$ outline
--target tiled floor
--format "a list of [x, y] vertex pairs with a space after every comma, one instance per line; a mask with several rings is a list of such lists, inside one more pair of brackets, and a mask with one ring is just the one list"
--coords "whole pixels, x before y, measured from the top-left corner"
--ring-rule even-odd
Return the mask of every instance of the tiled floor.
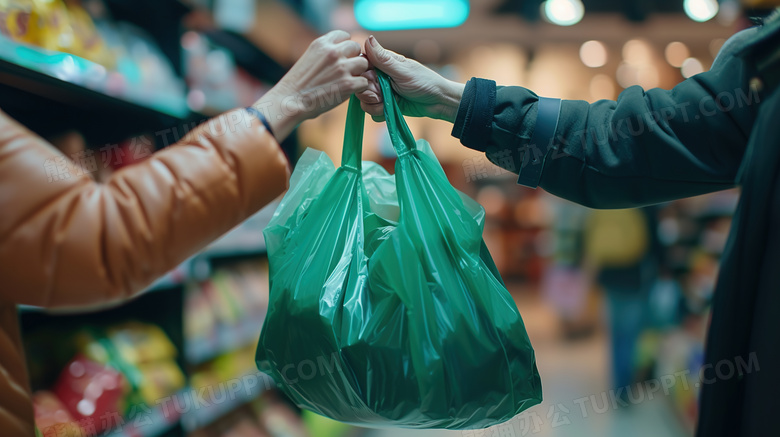
[[575, 343], [566, 343], [559, 340], [555, 313], [537, 298], [524, 298], [517, 302], [537, 355], [537, 361], [543, 384], [545, 401], [503, 425], [479, 432], [443, 431], [425, 431], [394, 429], [372, 431], [369, 435], [373, 437], [602, 437], [686, 437], [686, 433], [673, 413], [666, 399], [662, 397], [642, 401], [628, 407], [610, 408], [611, 400], [608, 390], [608, 343], [603, 333]]

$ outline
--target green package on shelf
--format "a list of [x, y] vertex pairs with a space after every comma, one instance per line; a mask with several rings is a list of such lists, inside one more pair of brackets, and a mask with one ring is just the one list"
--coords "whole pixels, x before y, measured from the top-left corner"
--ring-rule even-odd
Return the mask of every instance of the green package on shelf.
[[272, 376], [283, 392], [303, 408], [342, 422], [375, 427], [474, 429], [502, 423], [541, 401], [541, 384], [529, 338], [513, 298], [509, 294], [481, 237], [485, 214], [481, 206], [452, 187], [427, 141], [414, 139], [392, 95], [388, 77], [378, 72], [385, 99], [385, 117], [392, 144], [398, 156], [393, 177], [375, 163], [361, 163], [364, 114], [356, 97], [350, 100], [341, 167], [337, 170], [326, 155], [307, 149], [291, 177], [290, 188], [265, 231], [271, 280], [269, 307], [255, 359], [260, 370]]
[[[150, 110], [158, 111], [173, 117], [187, 117], [191, 113], [186, 102], [183, 82], [174, 78], [171, 83], [163, 87], [148, 88], [142, 74], [141, 68], [136, 61], [126, 58], [120, 58], [118, 76], [114, 77], [115, 84], [109, 85], [109, 71], [102, 65], [69, 53], [54, 51], [15, 41], [0, 35], [0, 59], [16, 66], [79, 86], [91, 91], [112, 96]], [[116, 84], [117, 77], [121, 77], [121, 87]]]
[[67, 53], [53, 51], [16, 42], [0, 35], [0, 59], [71, 82], [80, 83], [82, 78], [94, 76], [94, 71], [99, 71], [105, 74], [105, 68], [86, 59]]

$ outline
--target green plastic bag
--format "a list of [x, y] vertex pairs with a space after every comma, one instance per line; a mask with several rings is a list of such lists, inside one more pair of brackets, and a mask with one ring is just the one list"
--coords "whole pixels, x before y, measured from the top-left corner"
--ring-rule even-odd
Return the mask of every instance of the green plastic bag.
[[[516, 305], [505, 287], [481, 237], [485, 214], [480, 205], [452, 188], [428, 143], [421, 139], [416, 143], [393, 98], [385, 98], [385, 121], [398, 157], [393, 177], [375, 163], [361, 163], [364, 114], [356, 97], [350, 99], [341, 167], [337, 169], [324, 153], [306, 149], [291, 177], [290, 187], [264, 232], [270, 267], [270, 301], [256, 356], [256, 362], [298, 406], [339, 421], [370, 427], [446, 428], [453, 429], [483, 428], [506, 421], [542, 400], [541, 384], [532, 348]], [[389, 79], [378, 71], [384, 96], [392, 96]]]

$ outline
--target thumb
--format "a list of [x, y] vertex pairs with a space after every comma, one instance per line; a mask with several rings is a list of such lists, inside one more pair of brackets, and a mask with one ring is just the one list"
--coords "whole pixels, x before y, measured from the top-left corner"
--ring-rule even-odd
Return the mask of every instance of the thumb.
[[373, 66], [386, 73], [391, 76], [400, 73], [401, 64], [405, 59], [403, 56], [382, 47], [373, 35], [370, 35], [365, 44], [366, 55]]

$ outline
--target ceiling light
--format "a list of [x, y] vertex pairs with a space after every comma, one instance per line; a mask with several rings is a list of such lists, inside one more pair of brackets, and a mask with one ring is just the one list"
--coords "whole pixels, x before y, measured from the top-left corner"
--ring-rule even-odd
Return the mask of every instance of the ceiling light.
[[374, 31], [456, 27], [464, 23], [469, 14], [469, 0], [356, 0], [354, 5], [355, 17], [358, 23], [366, 29]]
[[581, 0], [547, 0], [543, 6], [544, 12], [547, 19], [554, 24], [562, 26], [568, 26], [573, 25], [581, 21], [584, 15], [584, 6]]
[[685, 0], [683, 6], [686, 14], [693, 20], [699, 22], [705, 22], [715, 17], [718, 12], [719, 8], [718, 4], [716, 0]]

